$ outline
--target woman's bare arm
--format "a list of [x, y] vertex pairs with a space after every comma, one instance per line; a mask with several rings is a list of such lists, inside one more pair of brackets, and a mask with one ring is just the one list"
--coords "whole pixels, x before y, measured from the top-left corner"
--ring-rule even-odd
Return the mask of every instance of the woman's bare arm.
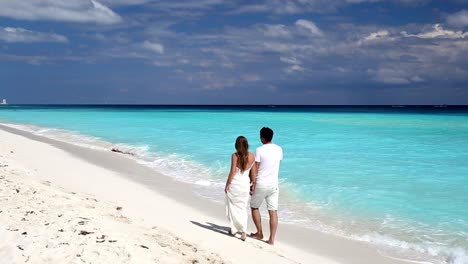
[[237, 155], [234, 153], [231, 158], [231, 166], [227, 181], [226, 180], [225, 193], [227, 193], [227, 192], [235, 174], [235, 170], [237, 165]]
[[255, 161], [255, 157], [252, 153], [253, 160], [252, 158], [253, 165], [250, 172], [250, 181], [251, 185], [250, 192], [251, 196], [255, 191], [256, 183], [256, 179], [258, 170], [258, 166], [256, 162]]

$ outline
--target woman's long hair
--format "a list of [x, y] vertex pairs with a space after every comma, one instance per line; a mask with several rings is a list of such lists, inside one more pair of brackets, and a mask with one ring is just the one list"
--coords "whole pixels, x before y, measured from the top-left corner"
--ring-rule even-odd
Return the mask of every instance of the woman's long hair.
[[238, 162], [239, 166], [238, 166], [241, 170], [241, 172], [243, 172], [247, 169], [248, 157], [248, 149], [249, 147], [247, 139], [243, 136], [239, 136], [236, 140], [235, 144], [236, 152], [237, 150]]

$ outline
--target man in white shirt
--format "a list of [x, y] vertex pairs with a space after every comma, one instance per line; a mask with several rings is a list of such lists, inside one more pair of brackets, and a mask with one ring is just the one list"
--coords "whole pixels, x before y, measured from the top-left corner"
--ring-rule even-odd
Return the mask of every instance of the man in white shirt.
[[257, 233], [252, 233], [251, 236], [258, 239], [263, 239], [263, 235], [261, 217], [259, 209], [265, 199], [266, 202], [270, 220], [270, 235], [268, 243], [272, 245], [274, 244], [275, 237], [278, 224], [278, 218], [277, 214], [279, 193], [278, 184], [278, 178], [281, 160], [283, 159], [283, 151], [281, 147], [273, 143], [272, 144], [273, 130], [267, 127], [263, 127], [260, 131], [260, 138], [263, 145], [257, 148], [255, 154], [255, 160], [257, 168], [257, 175], [252, 183], [251, 192], [252, 196], [251, 201], [252, 218], [257, 229]]

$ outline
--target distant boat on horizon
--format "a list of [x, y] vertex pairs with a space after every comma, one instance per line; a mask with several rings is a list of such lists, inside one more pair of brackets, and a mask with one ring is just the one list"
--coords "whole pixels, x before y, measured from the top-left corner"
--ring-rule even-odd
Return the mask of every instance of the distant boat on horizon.
[[7, 105], [8, 104], [6, 99], [3, 99], [1, 104], [3, 105]]

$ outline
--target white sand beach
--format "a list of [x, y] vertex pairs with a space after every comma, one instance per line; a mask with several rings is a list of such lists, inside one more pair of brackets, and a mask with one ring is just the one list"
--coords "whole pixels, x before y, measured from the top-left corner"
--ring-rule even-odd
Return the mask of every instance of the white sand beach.
[[[138, 163], [119, 153], [88, 149], [42, 137], [0, 125], [0, 263], [325, 263], [405, 263], [381, 255], [377, 250], [365, 244], [309, 230], [280, 223], [277, 245], [271, 246], [263, 241], [248, 239], [244, 242], [227, 234], [228, 223], [224, 216], [224, 207], [194, 195], [190, 185], [178, 182]], [[148, 188], [144, 182], [150, 182], [158, 188]], [[249, 221], [249, 231], [253, 231], [253, 224]]]

